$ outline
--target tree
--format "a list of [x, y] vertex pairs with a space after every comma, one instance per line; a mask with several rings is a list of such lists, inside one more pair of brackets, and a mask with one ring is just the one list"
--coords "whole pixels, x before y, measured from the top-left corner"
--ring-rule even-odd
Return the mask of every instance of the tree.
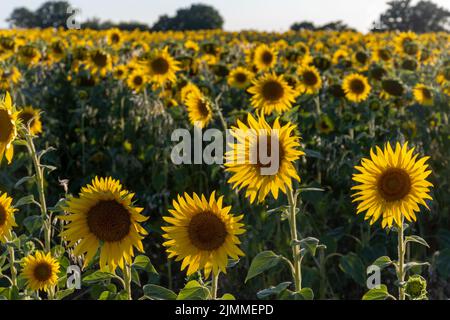
[[65, 1], [49, 1], [44, 3], [34, 12], [24, 8], [14, 9], [10, 16], [7, 20], [12, 27], [31, 28], [65, 27], [68, 19], [72, 15], [66, 11], [71, 5]]
[[156, 31], [175, 30], [199, 30], [222, 29], [224, 21], [219, 12], [214, 8], [210, 6], [201, 4], [194, 4], [187, 8], [179, 9], [174, 17], [170, 17], [166, 15], [160, 16], [157, 22], [153, 25], [152, 30]]
[[387, 31], [391, 30], [406, 31], [413, 31], [417, 33], [448, 31], [449, 27], [450, 11], [438, 6], [430, 1], [420, 1], [414, 6], [411, 5], [411, 0], [396, 0], [388, 2], [389, 7], [385, 12], [381, 14], [379, 20], [374, 22], [372, 31]]
[[309, 30], [315, 30], [316, 27], [315, 27], [314, 23], [307, 21], [301, 21], [303, 22], [298, 22], [291, 25], [290, 29], [294, 31]]
[[32, 28], [37, 26], [36, 15], [35, 17], [34, 12], [33, 12], [27, 9], [28, 8], [20, 7], [22, 8], [18, 8], [14, 9], [9, 18], [5, 19], [10, 25], [11, 27], [24, 28]]

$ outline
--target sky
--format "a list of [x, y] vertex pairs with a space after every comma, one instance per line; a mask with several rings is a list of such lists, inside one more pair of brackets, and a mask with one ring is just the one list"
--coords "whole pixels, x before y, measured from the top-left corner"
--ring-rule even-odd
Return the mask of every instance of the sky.
[[[248, 29], [264, 31], [287, 31], [292, 23], [300, 21], [311, 21], [318, 25], [337, 20], [341, 20], [350, 26], [362, 32], [366, 32], [370, 29], [372, 24], [387, 7], [388, 0], [94, 0], [69, 0], [73, 7], [81, 9], [80, 21], [95, 17], [116, 22], [123, 21], [139, 21], [151, 25], [163, 14], [174, 15], [178, 8], [187, 7], [194, 3], [202, 3], [211, 5], [218, 9], [225, 21], [224, 30], [231, 31], [248, 30]], [[6, 20], [14, 8], [24, 6], [34, 10], [40, 6], [46, 0], [0, 0], [0, 28], [8, 28]], [[432, 0], [437, 4], [449, 8], [449, 0]]]

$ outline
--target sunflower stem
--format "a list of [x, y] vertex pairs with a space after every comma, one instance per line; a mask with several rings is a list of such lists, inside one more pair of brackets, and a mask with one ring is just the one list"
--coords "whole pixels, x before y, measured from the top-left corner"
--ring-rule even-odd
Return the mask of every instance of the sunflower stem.
[[400, 226], [398, 226], [398, 275], [397, 273], [399, 284], [399, 300], [405, 300], [405, 291], [403, 284], [404, 284], [405, 274], [404, 268], [405, 260], [404, 262], [405, 258], [404, 233], [404, 228], [403, 226], [404, 220], [403, 217]]
[[130, 265], [127, 263], [125, 263], [125, 267], [123, 271], [124, 281], [124, 290], [126, 291], [128, 300], [132, 300], [131, 289], [131, 265]]
[[34, 165], [36, 182], [38, 191], [41, 214], [44, 220], [44, 248], [45, 252], [50, 252], [51, 248], [51, 235], [52, 231], [51, 216], [47, 214], [47, 210], [45, 194], [44, 187], [44, 170], [40, 163], [39, 157], [38, 157], [31, 133], [28, 130], [25, 134], [25, 137], [28, 151]]
[[8, 246], [10, 265], [11, 278], [10, 278], [12, 287], [13, 286], [17, 286], [17, 270], [15, 266], [15, 254], [13, 246], [9, 245], [11, 246]]
[[220, 272], [218, 272], [217, 275], [214, 273], [212, 273], [211, 293], [212, 300], [216, 300], [217, 299], [218, 283], [219, 276]]
[[289, 206], [289, 219], [291, 238], [293, 258], [294, 274], [294, 278], [295, 288], [296, 292], [300, 291], [302, 287], [301, 262], [300, 247], [298, 243], [296, 219], [296, 207], [297, 201], [293, 194], [293, 190], [288, 190], [287, 194]]

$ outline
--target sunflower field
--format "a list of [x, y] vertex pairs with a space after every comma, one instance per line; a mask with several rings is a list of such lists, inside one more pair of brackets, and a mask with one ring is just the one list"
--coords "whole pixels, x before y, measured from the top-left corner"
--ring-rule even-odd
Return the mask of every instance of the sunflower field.
[[[450, 81], [449, 33], [416, 34], [411, 32], [374, 33], [307, 31], [279, 33], [206, 31], [171, 32], [11, 29], [0, 31], [0, 299], [24, 300], [90, 299], [94, 300], [183, 299], [279, 299], [302, 300], [320, 299], [413, 300], [450, 298], [450, 138], [449, 113]], [[173, 131], [191, 132], [211, 129], [230, 133], [236, 139], [220, 157], [223, 163], [174, 163]], [[258, 155], [255, 162], [239, 161], [251, 155], [252, 147], [275, 135], [279, 154], [276, 173], [262, 174], [269, 164]]]

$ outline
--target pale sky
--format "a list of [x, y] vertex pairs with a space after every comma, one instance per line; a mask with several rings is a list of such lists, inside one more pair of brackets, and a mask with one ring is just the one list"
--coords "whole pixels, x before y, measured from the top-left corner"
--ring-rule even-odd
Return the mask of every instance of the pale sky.
[[[341, 20], [350, 26], [360, 31], [365, 32], [369, 30], [373, 21], [377, 19], [380, 13], [386, 9], [388, 0], [94, 0], [69, 0], [73, 7], [80, 8], [82, 12], [79, 20], [83, 21], [88, 18], [97, 17], [103, 20], [111, 20], [115, 22], [132, 20], [146, 23], [151, 26], [162, 14], [173, 15], [179, 7], [187, 7], [193, 3], [202, 3], [211, 5], [218, 9], [225, 21], [224, 29], [230, 31], [237, 31], [247, 29], [270, 31], [287, 31], [292, 23], [305, 20], [313, 22], [318, 25], [337, 20]], [[46, 0], [0, 0], [0, 28], [7, 28], [8, 24], [5, 20], [10, 14], [14, 8], [24, 6], [34, 10], [40, 6]], [[441, 6], [450, 7], [449, 0], [431, 0]]]

